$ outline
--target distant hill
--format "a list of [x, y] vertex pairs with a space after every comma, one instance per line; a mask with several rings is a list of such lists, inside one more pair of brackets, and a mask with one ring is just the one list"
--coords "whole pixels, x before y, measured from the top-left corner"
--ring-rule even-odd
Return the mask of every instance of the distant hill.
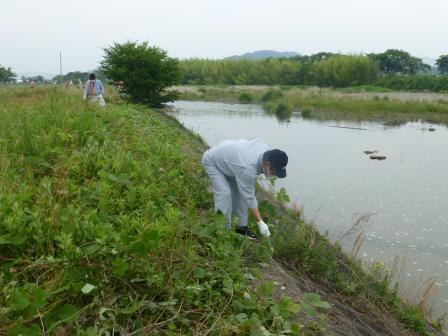
[[300, 54], [296, 52], [290, 51], [281, 52], [272, 50], [260, 50], [258, 51], [257, 51], [246, 53], [242, 55], [236, 55], [224, 58], [226, 60], [235, 60], [248, 59], [257, 60], [269, 58], [284, 58], [291, 57], [300, 55]]

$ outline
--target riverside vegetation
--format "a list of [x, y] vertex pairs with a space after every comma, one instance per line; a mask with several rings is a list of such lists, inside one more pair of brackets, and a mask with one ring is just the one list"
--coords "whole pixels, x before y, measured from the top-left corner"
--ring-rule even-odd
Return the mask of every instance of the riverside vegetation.
[[[304, 118], [327, 119], [345, 119], [359, 121], [379, 121], [392, 124], [397, 124], [409, 121], [419, 120], [434, 123], [448, 123], [448, 95], [434, 94], [435, 98], [423, 99], [415, 93], [403, 94], [391, 92], [382, 88], [368, 86], [340, 89], [321, 89], [316, 87], [274, 86], [233, 86], [216, 85], [212, 86], [176, 86], [181, 99], [190, 100], [217, 101], [249, 103], [249, 102], [262, 104], [266, 111], [273, 113], [282, 120], [288, 120], [294, 110], [301, 113]], [[411, 98], [415, 95], [416, 99]]]
[[305, 85], [336, 88], [353, 87], [363, 85], [373, 85], [396, 90], [405, 90], [443, 92], [448, 92], [448, 55], [441, 55], [437, 61], [437, 69], [438, 75], [435, 75], [436, 70], [425, 64], [419, 59], [402, 50], [391, 49], [379, 54], [355, 55], [347, 55], [322, 52], [309, 56], [298, 56], [290, 58], [255, 60], [221, 60], [193, 59], [181, 61], [182, 76], [179, 84], [188, 85]]
[[272, 240], [254, 244], [223, 228], [225, 219], [213, 213], [213, 197], [207, 190], [209, 181], [199, 162], [206, 145], [165, 114], [139, 106], [111, 102], [103, 109], [80, 100], [79, 95], [61, 89], [40, 87], [29, 93], [25, 88], [0, 89], [0, 284], [0, 335], [175, 335], [179, 334], [242, 335], [321, 334], [331, 329], [331, 317], [335, 309], [316, 293], [305, 293], [300, 301], [284, 296], [274, 296], [276, 284], [265, 280], [259, 263], [270, 263], [272, 257], [292, 273], [314, 284], [313, 291], [337, 300], [339, 311], [342, 306], [377, 316], [395, 316], [394, 324], [385, 326], [405, 336], [404, 327], [421, 335], [442, 334], [439, 330], [426, 322], [421, 308], [404, 304], [390, 286], [390, 271], [378, 264], [365, 273], [358, 261], [343, 254], [340, 247], [332, 245], [311, 226], [303, 222], [298, 215], [281, 205], [289, 199], [284, 189], [271, 196], [259, 191], [264, 199], [260, 204], [269, 223], [275, 223]]

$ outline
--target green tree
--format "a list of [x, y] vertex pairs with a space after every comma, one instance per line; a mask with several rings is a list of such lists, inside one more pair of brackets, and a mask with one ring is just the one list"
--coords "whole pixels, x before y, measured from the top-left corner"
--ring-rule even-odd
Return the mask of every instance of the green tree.
[[0, 66], [0, 82], [4, 82], [2, 83], [5, 84], [9, 82], [14, 81], [14, 78], [16, 75], [9, 66], [8, 68], [7, 68]]
[[378, 63], [381, 72], [385, 74], [399, 73], [404, 74], [415, 74], [419, 72], [426, 71], [431, 69], [429, 65], [425, 64], [420, 58], [413, 57], [407, 52], [402, 50], [394, 49], [387, 49], [384, 53], [374, 54], [367, 55], [372, 59]]
[[437, 59], [436, 64], [440, 73], [446, 75], [448, 74], [448, 55], [442, 55]]
[[[88, 80], [89, 76], [89, 72], [84, 72], [76, 71], [74, 72], [69, 72], [66, 74], [62, 76], [62, 80], [64, 81], [69, 80], [75, 81], [82, 80]], [[104, 74], [102, 77], [100, 72], [98, 71], [92, 71], [96, 74], [96, 78], [101, 79], [99, 80], [104, 80]], [[61, 76], [57, 75], [51, 80], [59, 82], [61, 81]]]
[[177, 60], [168, 56], [167, 52], [157, 47], [150, 47], [147, 42], [138, 43], [129, 41], [123, 44], [115, 43], [109, 47], [104, 49], [105, 53], [104, 59], [101, 63], [101, 69], [109, 79], [116, 81], [123, 81], [125, 85], [123, 90], [130, 101], [144, 104], [152, 106], [160, 106], [167, 102], [175, 100], [177, 97], [174, 92], [167, 91], [167, 88], [177, 83], [180, 76], [180, 68]]
[[320, 86], [343, 87], [362, 85], [370, 84], [374, 82], [378, 73], [378, 67], [376, 63], [366, 56], [360, 55], [334, 55], [327, 58], [323, 58], [319, 61], [313, 62], [310, 68], [310, 75], [314, 84]]

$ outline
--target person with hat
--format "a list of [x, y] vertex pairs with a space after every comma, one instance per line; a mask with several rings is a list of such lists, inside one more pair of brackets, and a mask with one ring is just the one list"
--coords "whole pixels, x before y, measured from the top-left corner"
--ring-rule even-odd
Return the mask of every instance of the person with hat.
[[268, 227], [261, 217], [255, 195], [255, 184], [257, 176], [263, 174], [268, 177], [272, 176], [282, 178], [286, 177], [286, 166], [288, 162], [288, 156], [284, 151], [277, 149], [269, 150], [269, 146], [259, 139], [251, 140], [226, 140], [207, 150], [203, 155], [202, 163], [212, 182], [214, 197], [215, 211], [220, 211], [227, 217], [227, 228], [231, 228], [233, 216], [238, 219], [236, 232], [252, 239], [257, 238], [247, 227], [248, 208], [255, 218], [261, 235], [269, 237], [270, 232]]
[[105, 102], [103, 97], [104, 93], [104, 87], [101, 81], [97, 79], [94, 73], [89, 74], [89, 79], [86, 84], [84, 93], [84, 97], [85, 101], [88, 97], [91, 102], [97, 102], [101, 106], [105, 106]]

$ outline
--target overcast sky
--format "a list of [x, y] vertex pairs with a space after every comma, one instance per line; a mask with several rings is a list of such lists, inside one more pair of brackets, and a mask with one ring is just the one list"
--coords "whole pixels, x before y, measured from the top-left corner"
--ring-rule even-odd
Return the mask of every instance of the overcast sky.
[[123, 42], [127, 40], [147, 41], [168, 51], [170, 56], [180, 58], [218, 58], [263, 49], [298, 52], [302, 54], [310, 54], [322, 51], [353, 53], [381, 52], [389, 48], [403, 49], [416, 56], [436, 58], [442, 54], [448, 54], [447, 29], [448, 0], [234, 0], [96, 0], [78, 1], [56, 0], [1, 0], [0, 9], [0, 65], [12, 67], [15, 72], [59, 72], [59, 51], [63, 52], [63, 73], [71, 71], [87, 71], [97, 67], [103, 55], [103, 48], [114, 42]]

